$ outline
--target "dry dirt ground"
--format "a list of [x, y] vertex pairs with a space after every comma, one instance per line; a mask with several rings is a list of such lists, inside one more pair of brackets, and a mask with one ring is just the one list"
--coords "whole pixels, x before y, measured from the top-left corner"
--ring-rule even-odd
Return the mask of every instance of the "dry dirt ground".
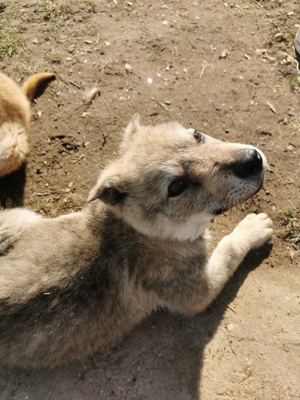
[[[214, 221], [211, 228], [215, 238], [220, 238], [249, 212], [265, 211], [273, 218], [275, 229], [273, 247], [260, 250], [248, 257], [219, 297], [206, 312], [190, 320], [161, 311], [145, 321], [111, 353], [97, 354], [91, 359], [58, 369], [29, 372], [3, 372], [0, 376], [0, 400], [12, 399], [157, 400], [254, 400], [279, 400], [300, 399], [300, 227], [299, 185], [300, 119], [300, 85], [294, 58], [293, 39], [300, 22], [300, 0], [210, 0], [130, 1], [8, 0], [0, 5], [0, 68], [18, 81], [37, 71], [56, 71], [60, 77], [34, 105], [30, 140], [31, 151], [26, 168], [0, 181], [0, 199], [3, 208], [22, 204], [50, 217], [76, 210], [82, 206], [102, 166], [114, 156], [124, 127], [134, 112], [140, 112], [143, 122], [152, 124], [175, 119], [187, 127], [192, 126], [225, 140], [250, 143], [261, 148], [268, 157], [269, 167], [264, 188], [254, 199]], [[84, 96], [94, 86], [102, 92], [89, 104]]]

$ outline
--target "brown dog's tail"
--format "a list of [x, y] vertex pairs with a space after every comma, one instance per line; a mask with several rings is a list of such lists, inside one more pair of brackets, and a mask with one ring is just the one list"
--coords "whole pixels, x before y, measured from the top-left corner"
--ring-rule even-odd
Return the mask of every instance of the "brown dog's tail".
[[56, 79], [57, 75], [54, 73], [50, 73], [44, 72], [46, 73], [40, 73], [32, 75], [26, 79], [22, 86], [22, 89], [27, 97], [30, 101], [31, 102], [43, 94], [49, 83], [55, 79]]

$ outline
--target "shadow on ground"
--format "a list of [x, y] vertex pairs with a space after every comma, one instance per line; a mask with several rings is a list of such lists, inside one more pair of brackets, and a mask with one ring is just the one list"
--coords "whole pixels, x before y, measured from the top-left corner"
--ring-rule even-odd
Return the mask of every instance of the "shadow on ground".
[[0, 199], [1, 207], [3, 208], [18, 207], [23, 205], [24, 191], [25, 186], [26, 182], [26, 164], [24, 164], [19, 170], [1, 178], [0, 179]]
[[219, 327], [227, 308], [236, 295], [250, 271], [258, 267], [261, 263], [270, 254], [271, 246], [266, 246], [261, 249], [249, 254], [232, 279], [227, 285], [217, 300], [202, 314], [190, 319], [183, 318], [163, 311], [154, 314], [133, 331], [130, 336], [109, 354], [98, 354], [83, 364], [75, 363], [66, 367], [32, 372], [7, 372], [0, 377], [0, 399], [86, 399], [90, 400], [99, 399], [157, 399], [168, 400], [191, 399], [200, 400], [202, 396], [199, 392], [205, 347], [210, 341]]

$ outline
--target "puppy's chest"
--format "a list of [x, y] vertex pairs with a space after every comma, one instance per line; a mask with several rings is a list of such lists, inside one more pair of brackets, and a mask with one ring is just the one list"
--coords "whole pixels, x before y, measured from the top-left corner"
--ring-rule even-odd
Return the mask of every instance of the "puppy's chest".
[[146, 246], [140, 246], [134, 257], [130, 259], [128, 264], [129, 272], [129, 277], [137, 283], [143, 286], [152, 285], [171, 282], [177, 280], [190, 277], [202, 271], [207, 262], [209, 254], [209, 249], [207, 243], [202, 239], [195, 242], [185, 243], [175, 242], [157, 243]]

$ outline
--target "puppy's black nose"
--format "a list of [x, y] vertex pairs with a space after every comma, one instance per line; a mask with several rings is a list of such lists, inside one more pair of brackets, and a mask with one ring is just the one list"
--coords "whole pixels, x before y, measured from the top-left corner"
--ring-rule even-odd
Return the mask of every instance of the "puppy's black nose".
[[234, 171], [237, 176], [241, 178], [246, 178], [252, 175], [254, 175], [262, 171], [263, 165], [263, 161], [261, 155], [257, 150], [253, 148], [249, 148], [249, 149], [244, 150], [240, 156], [240, 158], [233, 166]]

